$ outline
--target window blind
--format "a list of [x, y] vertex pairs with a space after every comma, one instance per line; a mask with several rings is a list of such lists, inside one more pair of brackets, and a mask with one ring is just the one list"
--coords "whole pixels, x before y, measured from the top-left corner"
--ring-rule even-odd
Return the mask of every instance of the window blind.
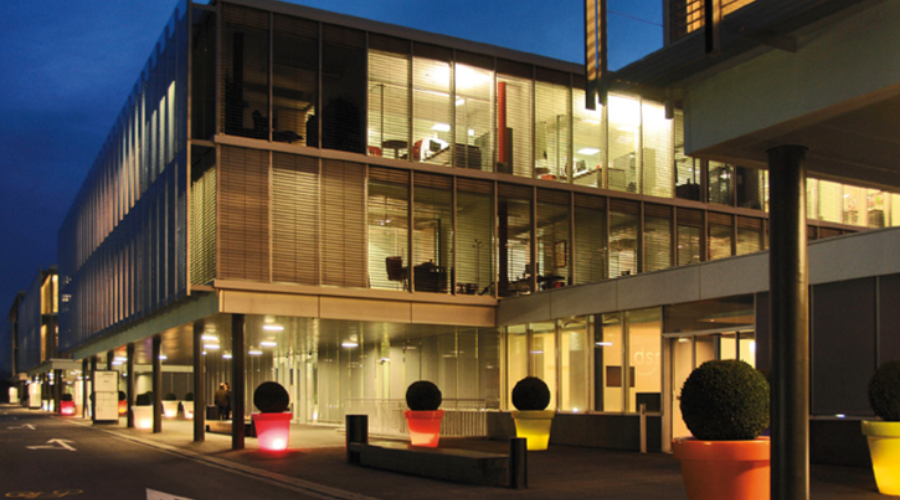
[[222, 147], [221, 152], [221, 163], [219, 185], [220, 221], [219, 278], [269, 282], [269, 205], [268, 152], [234, 147]]
[[269, 121], [268, 117], [269, 103], [269, 12], [227, 4], [223, 4], [222, 11], [224, 28], [222, 34], [222, 65], [221, 94], [223, 124], [221, 129], [224, 133], [260, 139], [268, 139]]
[[494, 200], [493, 191], [494, 187], [492, 182], [465, 178], [457, 178], [457, 204], [456, 208], [457, 228], [456, 251], [457, 251], [456, 268], [457, 293], [466, 294], [491, 294], [494, 281]]
[[401, 170], [376, 167], [369, 167], [368, 216], [368, 231], [369, 279], [370, 287], [383, 289], [398, 290], [408, 289], [409, 245], [409, 172]]
[[664, 269], [672, 266], [673, 245], [672, 240], [672, 207], [653, 204], [644, 204], [644, 227], [643, 248], [644, 260], [643, 271], [648, 272]]
[[314, 158], [274, 152], [272, 174], [273, 178], [272, 189], [272, 241], [273, 281], [317, 285], [319, 281], [319, 175], [318, 161]]
[[607, 264], [608, 260], [606, 206], [606, 198], [579, 193], [575, 193], [574, 247], [573, 251], [574, 271], [574, 284], [578, 284], [602, 281], [608, 277]]
[[410, 42], [383, 36], [371, 34], [369, 39], [368, 68], [369, 73], [368, 92], [368, 155], [398, 159], [409, 159], [410, 122], [411, 118], [410, 100], [411, 70]]
[[321, 199], [322, 221], [322, 284], [349, 287], [367, 287], [367, 283], [365, 185], [365, 167], [359, 164], [333, 160], [326, 160], [323, 165]]

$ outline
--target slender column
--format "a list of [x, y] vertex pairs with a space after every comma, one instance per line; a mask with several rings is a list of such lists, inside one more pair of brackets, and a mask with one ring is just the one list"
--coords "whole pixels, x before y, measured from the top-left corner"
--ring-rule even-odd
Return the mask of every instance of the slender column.
[[153, 371], [152, 375], [153, 409], [153, 433], [160, 433], [162, 430], [162, 401], [161, 397], [162, 381], [162, 372], [160, 354], [161, 356], [161, 335], [157, 334], [152, 337], [152, 367]]
[[135, 384], [136, 376], [134, 370], [134, 366], [135, 348], [134, 343], [128, 343], [126, 347], [127, 356], [126, 367], [127, 374], [126, 381], [126, 395], [127, 417], [127, 428], [134, 428], [134, 415], [132, 407], [135, 399]]
[[193, 430], [194, 442], [205, 442], [205, 420], [206, 416], [205, 385], [205, 376], [202, 352], [202, 336], [204, 332], [204, 326], [203, 322], [195, 322], [193, 330], [193, 381], [194, 403]]
[[62, 379], [63, 377], [64, 371], [58, 369], [53, 371], [54, 375], [54, 388], [53, 392], [54, 404], [55, 413], [61, 414], [61, 400], [63, 385]]
[[114, 358], [115, 358], [115, 354], [114, 350], [109, 350], [106, 354], [106, 370], [112, 370]]
[[772, 351], [771, 462], [771, 500], [808, 500], [809, 494], [809, 354], [808, 273], [806, 223], [806, 173], [805, 156], [807, 149], [801, 146], [781, 146], [768, 150], [770, 185], [770, 296]]
[[82, 361], [82, 418], [87, 418], [87, 410], [89, 402], [88, 399], [87, 377], [88, 371], [88, 359], [84, 358]]
[[244, 396], [245, 390], [244, 375], [245, 359], [244, 338], [245, 318], [244, 314], [233, 314], [232, 319], [232, 362], [231, 385], [232, 396], [231, 407], [232, 433], [232, 449], [237, 450], [244, 449], [245, 445], [244, 410]]
[[96, 421], [96, 399], [94, 394], [96, 386], [95, 374], [97, 370], [97, 355], [92, 355], [90, 359], [91, 385], [90, 404], [92, 421]]

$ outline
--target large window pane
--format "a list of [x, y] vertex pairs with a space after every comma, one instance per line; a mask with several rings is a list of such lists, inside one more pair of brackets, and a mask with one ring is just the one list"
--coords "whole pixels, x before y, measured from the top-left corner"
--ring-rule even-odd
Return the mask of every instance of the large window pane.
[[457, 294], [486, 294], [491, 295], [494, 278], [493, 265], [494, 232], [493, 215], [494, 210], [493, 187], [490, 183], [459, 179], [457, 190]]
[[569, 148], [571, 128], [570, 122], [571, 118], [569, 109], [570, 99], [568, 86], [541, 81], [535, 83], [535, 173], [536, 177], [544, 180], [567, 181], [569, 177], [569, 166], [571, 159]]
[[414, 236], [414, 290], [421, 292], [448, 293], [453, 269], [453, 240], [452, 180], [448, 177], [436, 176], [422, 173], [415, 176], [413, 232]]
[[761, 210], [764, 197], [764, 185], [763, 170], [742, 167], [738, 166], [736, 169], [736, 179], [737, 201], [738, 206], [748, 208]]
[[594, 342], [594, 361], [595, 379], [594, 388], [595, 400], [594, 411], [620, 412], [623, 410], [624, 394], [623, 390], [625, 381], [623, 363], [624, 346], [623, 341], [623, 325], [620, 313], [602, 315], [602, 325], [595, 329]]
[[673, 120], [666, 118], [664, 106], [645, 102], [642, 105], [642, 127], [643, 139], [642, 143], [643, 169], [643, 175], [642, 192], [649, 195], [669, 198], [673, 196], [674, 179], [673, 142]]
[[537, 272], [540, 289], [544, 290], [567, 285], [571, 267], [570, 260], [570, 229], [570, 205], [568, 193], [548, 190], [539, 190], [538, 194], [536, 242], [537, 246], [538, 266]]
[[732, 227], [729, 225], [719, 224], [710, 222], [708, 239], [709, 243], [709, 256], [708, 260], [714, 260], [732, 256]]
[[[368, 95], [369, 105], [368, 142], [368, 155], [399, 159], [408, 156], [408, 149], [410, 118], [410, 55], [369, 48], [369, 76]], [[383, 45], [406, 45], [408, 50], [408, 43], [384, 41]]]
[[541, 379], [546, 383], [550, 391], [550, 402], [547, 409], [557, 409], [557, 385], [556, 381], [557, 373], [556, 328], [556, 322], [531, 323], [531, 345], [529, 354], [531, 366], [531, 371], [530, 375]]
[[672, 217], [671, 208], [659, 205], [646, 204], [645, 209], [643, 248], [644, 254], [644, 272], [650, 272], [667, 268], [672, 266], [673, 245], [672, 240]]
[[700, 184], [701, 172], [700, 161], [693, 158], [685, 154], [684, 133], [684, 112], [676, 109], [674, 123], [674, 157], [676, 173], [676, 197], [696, 201], [701, 201], [701, 196]]
[[267, 12], [228, 5], [224, 10], [223, 15], [225, 20], [222, 65], [224, 84], [223, 104], [224, 132], [228, 134], [264, 139], [268, 138], [269, 80], [269, 16]]
[[607, 243], [607, 227], [605, 203], [605, 198], [576, 194], [575, 198], [574, 247], [573, 253], [574, 269], [574, 284], [597, 282], [608, 278]]
[[820, 220], [839, 223], [843, 220], [842, 210], [843, 202], [843, 190], [841, 184], [833, 182], [821, 180], [818, 182], [819, 192], [818, 202], [819, 200], [818, 213]]
[[658, 399], [661, 394], [661, 385], [662, 381], [660, 352], [662, 325], [660, 308], [627, 312], [629, 364], [632, 369], [634, 378], [629, 391], [627, 412], [638, 412], [638, 405], [648, 399]]
[[734, 204], [732, 189], [732, 185], [734, 173], [734, 167], [728, 164], [712, 161], [708, 164], [709, 199], [709, 203], [731, 206], [735, 205]]
[[408, 218], [409, 188], [408, 183], [390, 181], [392, 177], [394, 181], [402, 181], [405, 173], [371, 168], [368, 192], [368, 234], [369, 284], [371, 288], [398, 290], [408, 289], [408, 268], [409, 264], [408, 249]]
[[[496, 171], [529, 178], [533, 176], [532, 148], [533, 80], [522, 76], [504, 74], [500, 72], [497, 77], [497, 167]], [[530, 72], [530, 68], [516, 68], [520, 73]]]
[[366, 143], [365, 125], [366, 119], [366, 87], [367, 83], [366, 66], [367, 56], [365, 48], [365, 36], [363, 32], [335, 26], [326, 25], [324, 28], [322, 90], [323, 101], [322, 118], [322, 148], [359, 153], [363, 153]]
[[559, 336], [559, 352], [560, 356], [559, 377], [559, 410], [578, 412], [588, 410], [588, 372], [589, 362], [588, 357], [591, 350], [588, 343], [593, 337], [592, 326], [589, 322], [589, 317], [578, 317], [560, 321]]
[[605, 163], [606, 135], [606, 129], [603, 125], [604, 106], [599, 103], [595, 104], [597, 110], [590, 110], [585, 107], [586, 101], [583, 80], [576, 79], [572, 94], [572, 103], [574, 116], [573, 125], [573, 180], [575, 184], [597, 187], [603, 187], [602, 182]]
[[640, 173], [638, 169], [636, 154], [638, 146], [641, 117], [641, 108], [639, 100], [614, 95], [610, 95], [608, 99], [609, 125], [609, 156], [608, 189], [631, 192], [639, 192]]
[[843, 185], [843, 223], [850, 225], [865, 225], [864, 215], [865, 213], [864, 209], [865, 198], [864, 189], [859, 187]]
[[531, 250], [532, 224], [532, 209], [531, 188], [501, 184], [497, 206], [498, 267], [499, 279], [499, 293], [501, 297], [532, 292], [532, 279], [535, 275]]
[[526, 325], [516, 325], [507, 328], [507, 340], [506, 344], [507, 350], [506, 377], [507, 375], [507, 395], [506, 393], [507, 408], [513, 409], [511, 394], [512, 390], [517, 382], [529, 375], [528, 368], [529, 359], [528, 356], [528, 331]]
[[300, 143], [314, 146], [318, 144], [308, 144], [307, 123], [315, 123], [318, 103], [318, 23], [275, 14], [274, 23], [275, 30], [273, 48], [273, 122], [273, 140], [279, 142]]
[[611, 204], [610, 214], [609, 268], [611, 277], [616, 277], [637, 274], [637, 242], [639, 219], [639, 207], [636, 203], [632, 204], [616, 200], [612, 200], [620, 202]]
[[456, 112], [456, 141], [454, 157], [455, 167], [492, 171], [491, 159], [493, 144], [493, 71], [470, 65], [458, 63], [455, 66], [456, 90], [456, 98], [454, 103]]
[[[414, 103], [413, 138], [414, 144], [412, 153], [414, 161], [432, 163], [452, 167], [452, 157], [450, 151], [450, 145], [453, 138], [452, 126], [454, 105], [451, 100], [451, 66], [447, 59], [439, 59], [417, 55], [413, 59], [413, 95]], [[435, 57], [441, 55], [436, 53]]]

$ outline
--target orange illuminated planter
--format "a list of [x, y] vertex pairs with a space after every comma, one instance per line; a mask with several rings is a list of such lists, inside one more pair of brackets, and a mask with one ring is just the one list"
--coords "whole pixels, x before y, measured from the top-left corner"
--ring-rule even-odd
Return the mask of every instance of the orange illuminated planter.
[[75, 405], [74, 401], [60, 401], [60, 414], [70, 416], [75, 414]]
[[282, 451], [287, 449], [292, 413], [255, 413], [251, 415], [254, 424], [259, 445], [261, 450], [268, 451]]
[[879, 492], [885, 495], [900, 496], [900, 422], [870, 421], [862, 421], [862, 432], [867, 437], [874, 474]]
[[404, 414], [407, 420], [411, 444], [412, 446], [429, 447], [438, 447], [442, 420], [444, 410], [426, 411], [420, 411], [406, 410]]
[[674, 456], [681, 461], [683, 478], [689, 500], [768, 500], [770, 496], [770, 442], [768, 437], [760, 437], [755, 440], [737, 441], [703, 441], [692, 438], [676, 439], [673, 443]]
[[127, 401], [122, 400], [118, 402], [118, 414], [121, 415], [126, 415], [127, 413]]

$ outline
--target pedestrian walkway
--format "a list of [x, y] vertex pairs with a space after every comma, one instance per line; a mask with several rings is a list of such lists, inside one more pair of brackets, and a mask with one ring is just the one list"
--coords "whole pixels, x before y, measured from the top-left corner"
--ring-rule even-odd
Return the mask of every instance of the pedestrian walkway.
[[[346, 463], [343, 429], [329, 426], [292, 425], [289, 450], [278, 454], [259, 451], [255, 438], [246, 438], [246, 450], [231, 451], [231, 436], [207, 433], [205, 443], [193, 443], [193, 422], [185, 420], [165, 420], [162, 433], [126, 428], [122, 418], [119, 425], [97, 425], [93, 429], [217, 466], [302, 488], [322, 498], [401, 500], [455, 500], [460, 498], [537, 500], [563, 497], [620, 500], [650, 499], [686, 500], [678, 462], [668, 454], [645, 454], [566, 446], [552, 446], [546, 451], [528, 453], [528, 489], [522, 490], [451, 483], [361, 467]], [[871, 470], [863, 468], [813, 465], [811, 479], [811, 498], [817, 500], [880, 500], [886, 498], [877, 492]], [[441, 439], [441, 447], [457, 447], [500, 453], [507, 452], [507, 443], [480, 439]], [[87, 426], [91, 423], [78, 418], [67, 418], [72, 422]]]

